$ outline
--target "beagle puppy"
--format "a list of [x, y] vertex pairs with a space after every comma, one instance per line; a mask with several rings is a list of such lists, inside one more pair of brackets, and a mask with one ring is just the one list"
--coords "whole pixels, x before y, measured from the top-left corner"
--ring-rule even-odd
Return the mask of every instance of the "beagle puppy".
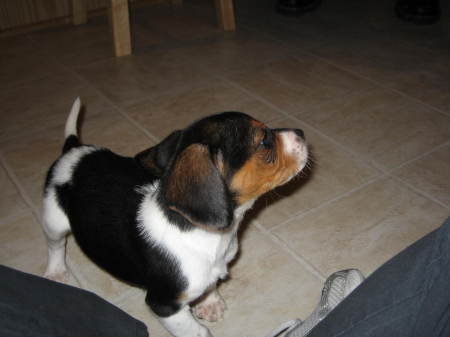
[[273, 129], [241, 112], [226, 112], [203, 118], [184, 129], [175, 131], [157, 145], [139, 153], [134, 157], [122, 157], [105, 148], [82, 144], [77, 135], [77, 122], [81, 104], [78, 98], [73, 105], [66, 124], [63, 152], [50, 168], [46, 179], [43, 204], [43, 227], [48, 243], [48, 264], [45, 274], [47, 278], [64, 282], [68, 276], [65, 261], [66, 235], [72, 232], [82, 251], [95, 263], [119, 279], [147, 290], [145, 301], [170, 333], [177, 337], [212, 337], [210, 331], [195, 319], [188, 304], [202, 297], [193, 311], [198, 318], [214, 321], [222, 317], [225, 305], [215, 288], [216, 282], [227, 276], [227, 265], [238, 252], [237, 231], [244, 214], [262, 194], [289, 181], [303, 169], [307, 161], [308, 151], [302, 130], [296, 129]]

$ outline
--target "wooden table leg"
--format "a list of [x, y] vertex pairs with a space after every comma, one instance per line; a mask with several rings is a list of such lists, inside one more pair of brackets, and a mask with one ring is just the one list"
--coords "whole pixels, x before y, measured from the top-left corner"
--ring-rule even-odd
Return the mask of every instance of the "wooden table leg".
[[87, 22], [87, 4], [86, 0], [72, 0], [71, 2], [72, 8], [72, 12], [73, 24], [76, 25], [86, 24]]
[[113, 38], [115, 55], [118, 56], [123, 56], [131, 54], [131, 41], [130, 30], [129, 17], [128, 0], [111, 0], [110, 5], [109, 15]]
[[222, 29], [226, 31], [231, 31], [235, 30], [235, 21], [233, 5], [233, 1], [231, 0], [215, 0], [215, 4], [216, 10], [219, 26]]

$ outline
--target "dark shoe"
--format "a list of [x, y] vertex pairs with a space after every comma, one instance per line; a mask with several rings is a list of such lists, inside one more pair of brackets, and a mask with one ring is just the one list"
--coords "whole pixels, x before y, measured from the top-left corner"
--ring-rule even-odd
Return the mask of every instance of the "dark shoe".
[[278, 13], [285, 15], [297, 16], [313, 10], [317, 8], [320, 4], [322, 0], [278, 0], [277, 2], [276, 9]]
[[421, 25], [434, 24], [439, 20], [440, 16], [440, 9], [438, 0], [398, 0], [395, 8], [397, 16], [402, 20], [412, 22], [416, 24]]

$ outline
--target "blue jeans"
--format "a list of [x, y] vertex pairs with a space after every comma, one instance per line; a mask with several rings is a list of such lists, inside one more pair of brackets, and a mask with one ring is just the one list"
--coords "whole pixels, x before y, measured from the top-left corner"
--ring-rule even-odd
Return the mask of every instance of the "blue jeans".
[[308, 337], [436, 337], [450, 337], [450, 217], [441, 227], [427, 235], [394, 257], [378, 269], [371, 275], [345, 299], [322, 321], [311, 331]]

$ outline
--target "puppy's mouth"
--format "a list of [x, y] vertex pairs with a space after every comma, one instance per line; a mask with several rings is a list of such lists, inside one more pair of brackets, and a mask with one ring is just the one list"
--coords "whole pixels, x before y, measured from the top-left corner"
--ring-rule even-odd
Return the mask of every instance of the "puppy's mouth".
[[309, 161], [309, 152], [308, 145], [305, 141], [301, 141], [301, 142], [298, 147], [299, 148], [298, 153], [298, 169], [296, 173], [293, 175], [295, 176], [301, 172], [307, 165]]
[[286, 183], [296, 176], [307, 166], [309, 158], [309, 152], [308, 145], [304, 139], [298, 136], [298, 134], [293, 131], [285, 131], [279, 134], [283, 144], [283, 151], [285, 156], [293, 158], [295, 162], [293, 171], [289, 177], [284, 183]]

